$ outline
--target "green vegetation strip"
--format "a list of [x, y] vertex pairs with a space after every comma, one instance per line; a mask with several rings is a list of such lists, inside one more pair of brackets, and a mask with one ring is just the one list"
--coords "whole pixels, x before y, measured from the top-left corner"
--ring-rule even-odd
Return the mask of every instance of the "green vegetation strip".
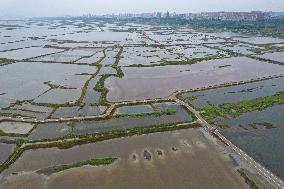
[[242, 114], [243, 113], [255, 111], [260, 111], [278, 104], [280, 105], [284, 104], [284, 92], [279, 92], [275, 94], [275, 95], [263, 97], [251, 100], [247, 100], [236, 103], [228, 103], [222, 104], [218, 106], [217, 107], [211, 104], [208, 105], [201, 108], [201, 110], [205, 112], [201, 114], [206, 119], [211, 123], [213, 123], [214, 119], [218, 117], [236, 117]]
[[107, 78], [111, 76], [113, 76], [109, 74], [107, 75], [103, 75], [99, 80], [95, 86], [95, 90], [99, 92], [101, 92], [101, 96], [99, 100], [99, 104], [101, 105], [105, 105], [107, 106], [110, 104], [106, 102], [108, 101], [107, 100], [106, 98], [108, 91], [109, 90], [105, 87], [104, 83]]
[[[109, 106], [109, 102], [108, 104], [106, 97], [108, 92], [108, 89], [106, 88], [104, 83], [106, 79], [112, 76], [122, 78], [124, 75], [123, 71], [121, 69], [118, 65], [119, 62], [121, 58], [123, 51], [123, 47], [119, 47], [120, 49], [120, 50], [116, 56], [116, 60], [114, 64], [111, 67], [115, 69], [116, 69], [117, 73], [115, 74], [106, 74], [101, 77], [95, 86], [95, 90], [99, 92], [101, 92], [101, 96], [99, 100], [99, 104], [102, 105]], [[102, 66], [101, 64], [100, 66]]]
[[85, 83], [83, 87], [82, 92], [80, 97], [76, 102], [75, 104], [77, 105], [81, 105], [85, 97], [90, 83], [92, 79], [94, 79], [99, 73], [101, 69], [101, 66], [99, 65], [98, 64], [96, 73], [92, 74], [92, 75]]
[[248, 184], [251, 189], [260, 189], [254, 181], [250, 179], [244, 171], [245, 170], [239, 169], [238, 171], [240, 175], [244, 178], [246, 183]]
[[13, 60], [4, 58], [0, 58], [0, 65], [5, 65], [10, 64], [16, 62]]
[[147, 116], [151, 116], [160, 117], [164, 115], [172, 115], [176, 113], [176, 111], [171, 109], [166, 109], [162, 111], [159, 111], [158, 113], [158, 111], [146, 113], [132, 114], [117, 114], [113, 116], [116, 117], [129, 117], [134, 116], [138, 117]]
[[108, 165], [113, 163], [117, 158], [113, 158], [107, 157], [109, 158], [101, 158], [88, 160], [80, 162], [77, 162], [72, 164], [62, 165], [54, 167], [54, 169], [56, 172], [60, 172], [68, 169], [80, 167], [87, 165], [95, 166], [104, 165]]
[[161, 63], [155, 64], [134, 64], [127, 66], [124, 67], [154, 67], [158, 66], [175, 65], [188, 65], [195, 64], [199, 62], [213, 60], [222, 58], [222, 56], [215, 55], [211, 55], [213, 56], [210, 56], [202, 58], [194, 58], [182, 61], [165, 61]]

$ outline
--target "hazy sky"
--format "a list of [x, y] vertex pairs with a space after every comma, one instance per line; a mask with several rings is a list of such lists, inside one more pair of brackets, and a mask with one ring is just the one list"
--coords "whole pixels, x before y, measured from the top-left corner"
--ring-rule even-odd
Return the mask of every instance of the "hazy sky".
[[169, 10], [171, 12], [191, 12], [214, 11], [249, 11], [253, 10], [272, 11], [284, 12], [284, 0], [0, 0], [0, 18], [19, 17], [49, 16], [79, 15], [90, 13], [98, 14], [132, 12], [146, 12], [165, 11]]

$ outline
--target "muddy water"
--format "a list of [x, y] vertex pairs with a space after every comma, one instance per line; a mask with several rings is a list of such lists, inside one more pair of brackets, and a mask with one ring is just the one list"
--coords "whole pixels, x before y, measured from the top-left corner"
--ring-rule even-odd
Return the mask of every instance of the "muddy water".
[[185, 130], [124, 138], [106, 141], [93, 144], [88, 144], [69, 149], [61, 150], [55, 148], [34, 150], [28, 151], [13, 165], [1, 176], [7, 175], [13, 172], [26, 171], [33, 171], [52, 166], [66, 163], [70, 163], [86, 159], [111, 156], [120, 158], [115, 164], [105, 167], [93, 167], [87, 166], [58, 173], [53, 174], [49, 177], [29, 172], [15, 176], [5, 177], [1, 182], [0, 188], [27, 188], [31, 189], [36, 188], [66, 188], [70, 189], [81, 188], [165, 188], [244, 188], [243, 184], [239, 177], [236, 173], [228, 157], [220, 152], [221, 149], [212, 142], [207, 139], [199, 129]]
[[[185, 89], [191, 89], [203, 87], [207, 87], [211, 85], [248, 80], [270, 75], [284, 73], [284, 67], [277, 65], [261, 62], [256, 60], [243, 57], [239, 57], [235, 58], [230, 58], [219, 60], [206, 61], [192, 65], [179, 65], [156, 67], [140, 68], [123, 68], [124, 76], [123, 78], [111, 77], [106, 80], [106, 85], [109, 90], [107, 98], [111, 101], [120, 101], [140, 99], [144, 99], [162, 97], [166, 97], [175, 91]], [[231, 66], [221, 67], [219, 66], [229, 65]]]

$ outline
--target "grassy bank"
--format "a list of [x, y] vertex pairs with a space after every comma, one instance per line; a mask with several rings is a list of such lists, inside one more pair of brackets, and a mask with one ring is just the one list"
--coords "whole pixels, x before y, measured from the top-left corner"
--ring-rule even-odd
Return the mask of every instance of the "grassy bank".
[[260, 189], [254, 181], [250, 179], [244, 171], [245, 170], [239, 169], [238, 171], [241, 177], [243, 177], [246, 183], [247, 184], [248, 184], [251, 189]]
[[134, 64], [127, 66], [124, 67], [154, 67], [159, 66], [176, 65], [190, 65], [195, 64], [199, 62], [213, 60], [219, 59], [224, 57], [216, 55], [211, 55], [213, 56], [209, 56], [202, 58], [194, 58], [186, 60], [180, 61], [165, 61], [160, 63], [150, 64]]
[[211, 123], [213, 123], [214, 119], [218, 117], [236, 117], [244, 113], [249, 112], [256, 111], [260, 111], [278, 104], [284, 104], [284, 92], [279, 92], [274, 95], [265, 97], [263, 97], [251, 100], [247, 100], [236, 103], [227, 103], [216, 106], [209, 104], [208, 105], [201, 108], [201, 110], [205, 112], [201, 114], [206, 119]]
[[171, 109], [166, 109], [162, 111], [157, 112], [159, 111], [156, 111], [147, 113], [131, 114], [117, 114], [113, 116], [116, 117], [130, 117], [134, 116], [138, 117], [147, 116], [151, 116], [160, 117], [164, 115], [172, 115], [176, 113], [176, 111]]
[[117, 158], [113, 158], [107, 157], [109, 158], [104, 158], [92, 159], [80, 162], [77, 162], [72, 164], [62, 165], [54, 167], [54, 169], [56, 172], [60, 172], [68, 169], [80, 167], [87, 165], [95, 166], [104, 165], [108, 165], [113, 163]]
[[4, 58], [0, 58], [0, 66], [2, 66], [16, 62], [13, 60]]
[[[99, 80], [95, 86], [95, 90], [101, 93], [101, 96], [99, 100], [99, 104], [102, 105], [109, 106], [109, 104], [106, 98], [107, 97], [108, 89], [106, 88], [104, 83], [106, 79], [112, 76], [122, 78], [124, 75], [123, 71], [121, 69], [118, 65], [120, 60], [122, 56], [123, 51], [123, 47], [119, 47], [120, 49], [118, 53], [115, 57], [116, 59], [114, 64], [110, 66], [115, 69], [116, 69], [117, 73], [115, 74], [108, 74], [102, 75], [102, 76]], [[100, 66], [102, 66], [101, 64]]]

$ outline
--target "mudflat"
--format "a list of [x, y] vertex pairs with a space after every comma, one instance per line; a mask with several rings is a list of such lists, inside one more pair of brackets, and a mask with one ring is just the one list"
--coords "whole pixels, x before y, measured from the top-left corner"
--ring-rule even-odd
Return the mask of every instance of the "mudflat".
[[[203, 133], [201, 128], [184, 130], [123, 138], [78, 146], [68, 149], [59, 149], [55, 148], [31, 150], [25, 152], [19, 160], [3, 173], [4, 177], [2, 178], [0, 188], [11, 189], [15, 188], [20, 189], [26, 188], [31, 189], [50, 188], [54, 189], [97, 188], [169, 188], [219, 188], [246, 188], [244, 182], [238, 174], [228, 154], [222, 153], [224, 149], [216, 144], [211, 137]], [[93, 158], [99, 158], [102, 157], [115, 157], [119, 159], [113, 164], [106, 166], [86, 166], [70, 169], [50, 175], [40, 171], [52, 166], [71, 163]], [[16, 175], [11, 175], [11, 173], [19, 173]]]

